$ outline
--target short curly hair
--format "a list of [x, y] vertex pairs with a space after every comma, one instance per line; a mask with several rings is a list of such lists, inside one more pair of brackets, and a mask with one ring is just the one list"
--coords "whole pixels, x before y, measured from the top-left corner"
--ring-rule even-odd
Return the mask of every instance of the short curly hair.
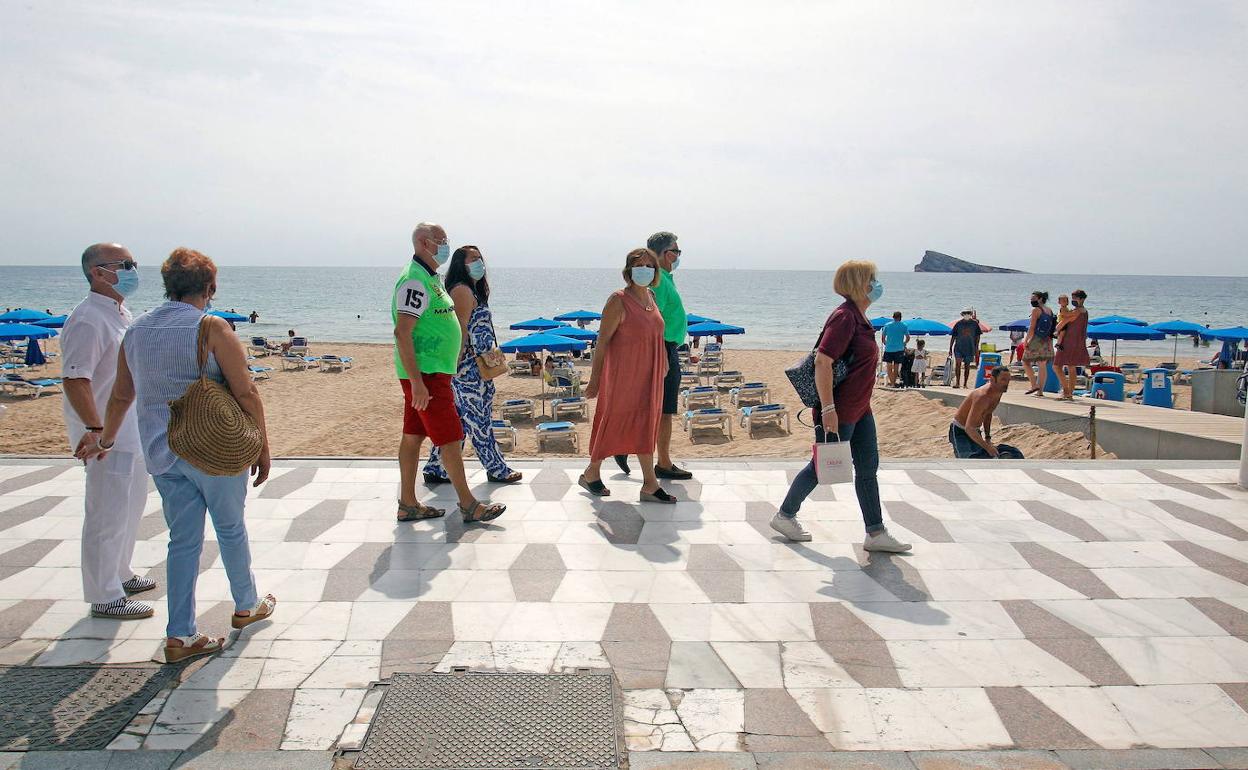
[[183, 247], [174, 250], [161, 266], [161, 273], [165, 290], [165, 296], [170, 300], [179, 301], [189, 297], [205, 294], [215, 285], [217, 270], [213, 260], [200, 252]]

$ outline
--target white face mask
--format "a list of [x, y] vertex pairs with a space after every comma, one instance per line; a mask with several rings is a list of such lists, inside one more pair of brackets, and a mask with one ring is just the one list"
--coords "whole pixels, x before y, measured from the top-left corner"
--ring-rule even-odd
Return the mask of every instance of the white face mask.
[[653, 282], [655, 275], [655, 268], [648, 266], [635, 266], [631, 268], [631, 276], [634, 283], [640, 286], [648, 287]]

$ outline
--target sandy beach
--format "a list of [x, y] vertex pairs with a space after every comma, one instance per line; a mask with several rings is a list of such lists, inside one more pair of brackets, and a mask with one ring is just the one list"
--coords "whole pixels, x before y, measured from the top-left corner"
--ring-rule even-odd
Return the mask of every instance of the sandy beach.
[[[314, 352], [353, 356], [356, 366], [344, 372], [282, 371], [274, 359], [272, 378], [260, 382], [274, 457], [347, 456], [392, 456], [397, 448], [402, 396], [394, 375], [389, 344], [325, 344], [317, 347]], [[787, 404], [794, 415], [792, 434], [765, 427], [752, 439], [735, 425], [732, 440], [700, 432], [694, 441], [678, 427], [673, 438], [676, 458], [768, 457], [793, 459], [808, 454], [812, 433], [795, 417], [801, 406], [782, 372], [802, 355], [795, 352], [726, 349], [726, 368], [741, 370], [747, 380], [768, 382], [771, 401]], [[876, 389], [872, 407], [878, 421], [881, 453], [886, 458], [949, 457], [946, 433], [952, 410], [915, 392]], [[0, 420], [0, 454], [65, 455], [69, 451], [65, 437], [60, 396], [18, 397], [0, 394], [0, 403], [7, 408]], [[1028, 458], [1088, 458], [1089, 444], [1081, 434], [1055, 434], [1034, 425], [1000, 426], [994, 433], [995, 440], [1018, 446]], [[542, 388], [538, 378], [506, 376], [497, 379], [498, 398], [539, 398]], [[533, 424], [518, 421], [519, 443], [511, 455], [521, 457], [539, 456]], [[588, 419], [576, 419], [582, 454], [587, 454], [593, 405]], [[1176, 387], [1178, 408], [1189, 407], [1190, 388]], [[55, 364], [38, 371], [41, 376], [57, 376], [60, 368]], [[540, 456], [569, 456], [570, 448], [544, 452]], [[583, 378], [588, 376], [588, 366], [582, 366]], [[1145, 367], [1156, 362], [1139, 360]]]

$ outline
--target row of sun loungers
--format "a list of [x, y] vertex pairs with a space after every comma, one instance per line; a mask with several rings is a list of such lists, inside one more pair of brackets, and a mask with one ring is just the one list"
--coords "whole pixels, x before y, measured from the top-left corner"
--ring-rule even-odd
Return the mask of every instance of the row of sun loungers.
[[37, 398], [45, 392], [52, 393], [61, 393], [62, 378], [49, 378], [29, 379], [13, 374], [0, 375], [0, 389], [13, 395], [28, 395], [32, 398]]

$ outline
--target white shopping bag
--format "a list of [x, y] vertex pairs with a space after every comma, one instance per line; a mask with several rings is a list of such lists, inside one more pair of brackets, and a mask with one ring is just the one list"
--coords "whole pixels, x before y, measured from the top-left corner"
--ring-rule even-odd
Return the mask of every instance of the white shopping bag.
[[817, 443], [813, 445], [813, 455], [818, 483], [822, 485], [838, 483], [848, 483], [854, 481], [850, 444], [847, 440], [833, 442]]

